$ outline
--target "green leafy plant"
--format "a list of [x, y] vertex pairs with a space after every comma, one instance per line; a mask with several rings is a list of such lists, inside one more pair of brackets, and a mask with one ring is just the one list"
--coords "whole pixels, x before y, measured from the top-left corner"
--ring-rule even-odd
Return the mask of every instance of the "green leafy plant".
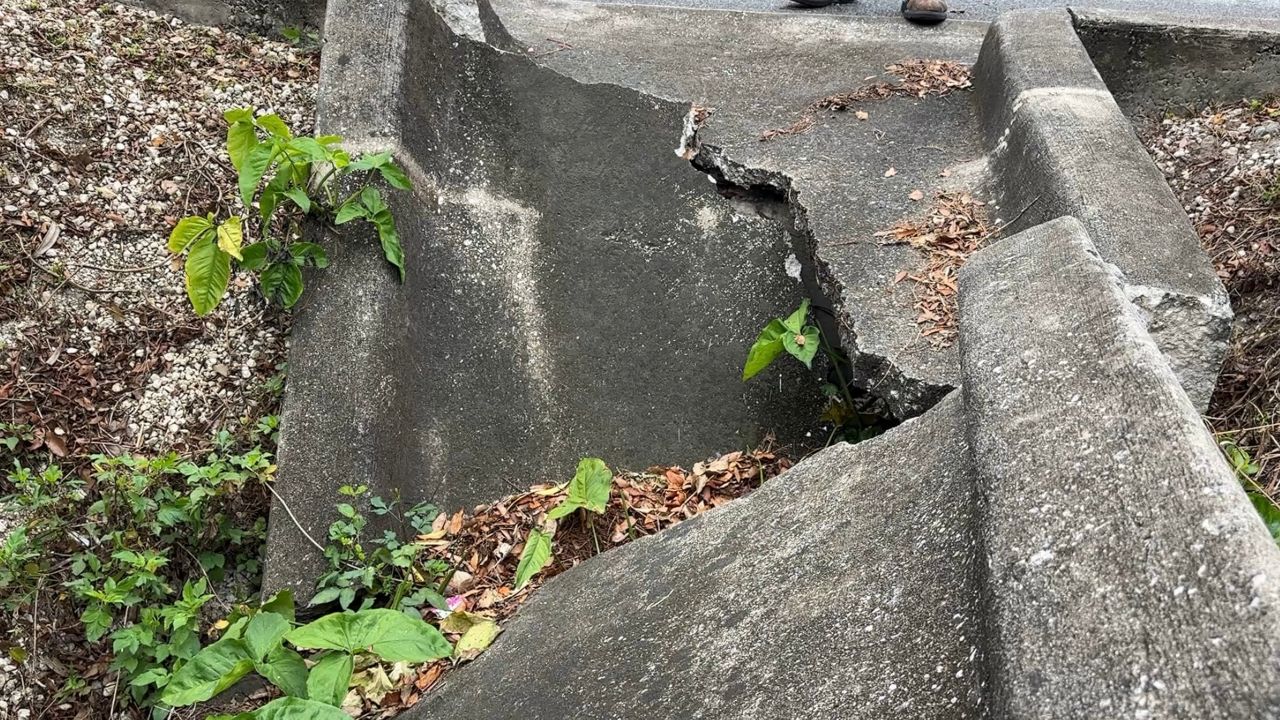
[[[372, 607], [378, 599], [388, 600], [388, 607], [402, 610], [420, 607], [427, 604], [440, 608], [447, 607], [442, 593], [450, 574], [448, 566], [438, 560], [418, 566], [415, 561], [422, 548], [421, 544], [405, 539], [410, 535], [428, 533], [440, 510], [430, 503], [421, 503], [402, 509], [398, 497], [387, 500], [377, 496], [368, 497], [368, 486], [342, 486], [338, 492], [351, 500], [335, 506], [339, 517], [330, 526], [324, 554], [330, 570], [319, 578], [311, 604], [318, 605], [336, 601], [344, 610], [358, 604], [360, 608]], [[399, 530], [385, 529], [378, 535], [367, 537], [368, 517], [355, 506], [366, 501], [370, 512], [397, 526]]]
[[809, 313], [809, 302], [806, 298], [797, 310], [785, 319], [774, 318], [767, 324], [749, 350], [742, 377], [744, 381], [749, 380], [767, 367], [785, 351], [810, 368], [820, 346], [820, 332], [818, 327], [807, 322]]
[[[223, 114], [228, 124], [226, 150], [237, 175], [237, 191], [245, 208], [257, 207], [257, 217], [247, 221], [236, 214], [219, 221], [211, 214], [181, 218], [168, 238], [168, 249], [175, 254], [186, 254], [184, 269], [188, 297], [197, 315], [206, 315], [214, 309], [226, 294], [234, 264], [257, 275], [261, 294], [287, 308], [294, 306], [303, 291], [303, 267], [325, 268], [329, 257], [320, 245], [302, 240], [304, 220], [339, 225], [362, 218], [376, 228], [385, 259], [397, 268], [400, 279], [404, 280], [404, 256], [394, 218], [378, 189], [370, 184], [375, 176], [394, 189], [412, 190], [412, 182], [388, 153], [373, 153], [354, 159], [342, 147], [339, 135], [296, 136], [277, 114], [256, 115], [254, 107], [230, 109]], [[245, 243], [246, 225], [257, 226], [257, 242]], [[339, 187], [350, 190], [340, 197]]]
[[1247, 450], [1239, 446], [1231, 436], [1228, 435], [1219, 440], [1219, 445], [1239, 481], [1243, 485], [1252, 504], [1264, 522], [1273, 539], [1280, 545], [1280, 504], [1273, 500], [1256, 479], [1261, 467]]
[[[389, 609], [370, 609], [330, 614], [294, 629], [291, 597], [286, 603], [279, 596], [272, 606], [235, 620], [219, 640], [201, 650], [174, 673], [161, 699], [166, 706], [181, 707], [212, 699], [251, 672], [257, 672], [290, 696], [326, 706], [340, 706], [349, 686], [357, 654], [367, 654], [387, 662], [422, 663], [451, 656], [454, 648], [437, 629], [416, 616]], [[298, 651], [322, 651], [309, 669]], [[269, 705], [258, 710], [254, 717], [270, 717]]]
[[120, 693], [142, 707], [152, 705], [169, 680], [171, 672], [199, 652], [203, 615], [215, 600], [212, 584], [225, 579], [243, 583], [246, 595], [255, 591], [266, 524], [260, 513], [242, 513], [246, 495], [255, 496], [276, 471], [269, 452], [258, 444], [262, 439], [254, 426], [242, 440], [224, 432], [214, 438], [213, 450], [202, 457], [95, 455], [86, 474], [64, 475], [58, 465], [50, 463], [38, 472], [17, 461], [7, 478], [13, 492], [0, 501], [25, 519], [0, 546], [0, 609], [15, 614], [31, 609], [42, 593], [55, 593], [66, 600], [80, 621], [87, 643], [109, 642], [112, 655], [110, 667], [123, 681]]
[[[556, 530], [556, 521], [578, 510], [602, 515], [606, 510], [614, 476], [602, 459], [588, 457], [580, 460], [573, 478], [568, 484], [566, 497], [547, 514], [543, 527], [531, 530], [518, 561], [514, 584], [516, 591], [524, 586], [552, 560], [552, 540]], [[589, 525], [595, 538], [595, 525]], [[595, 544], [599, 550], [598, 538]]]
[[820, 349], [826, 354], [837, 381], [824, 383], [821, 389], [830, 401], [823, 419], [833, 422], [832, 438], [839, 432], [848, 442], [859, 442], [879, 434], [881, 428], [875, 424], [874, 418], [864, 415], [854, 397], [843, 371], [848, 361], [831, 347], [819, 327], [811, 321], [810, 301], [806, 298], [789, 317], [771, 319], [749, 349], [742, 376], [744, 382], [754, 377], [768, 367], [785, 352], [811, 369], [814, 360]]

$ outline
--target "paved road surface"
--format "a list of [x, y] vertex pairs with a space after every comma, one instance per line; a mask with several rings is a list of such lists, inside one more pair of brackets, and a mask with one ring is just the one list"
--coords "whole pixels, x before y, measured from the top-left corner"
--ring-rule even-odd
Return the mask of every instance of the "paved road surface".
[[[1001, 11], [1008, 9], [1050, 7], [1069, 5], [1075, 7], [1158, 11], [1214, 19], [1261, 17], [1280, 18], [1280, 0], [1088, 0], [1084, 2], [1065, 2], [1057, 0], [948, 0], [955, 19], [990, 20]], [[645, 5], [655, 5], [761, 11], [834, 13], [869, 16], [897, 15], [901, 0], [856, 0], [850, 3], [834, 5], [818, 10], [807, 10], [794, 5], [788, 0], [594, 0], [601, 3]]]

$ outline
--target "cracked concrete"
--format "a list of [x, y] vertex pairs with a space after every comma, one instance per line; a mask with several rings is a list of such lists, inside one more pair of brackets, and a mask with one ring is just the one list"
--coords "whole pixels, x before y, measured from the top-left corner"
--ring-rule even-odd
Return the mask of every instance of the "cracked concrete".
[[[963, 92], [936, 98], [892, 97], [859, 105], [870, 117], [862, 122], [852, 113], [827, 113], [810, 132], [760, 142], [762, 131], [791, 124], [814, 100], [886, 79], [885, 64], [916, 58], [974, 62], [986, 24], [957, 22], [927, 33], [884, 20], [720, 12], [710, 15], [670, 8], [599, 7], [579, 2], [550, 0], [533, 4], [498, 0], [493, 6], [508, 28], [540, 63], [583, 82], [618, 84], [667, 99], [711, 109], [710, 117], [697, 132], [698, 153], [691, 153], [686, 130], [679, 143], [695, 165], [742, 187], [769, 186], [788, 199], [803, 242], [796, 250], [803, 263], [814, 268], [823, 292], [836, 309], [842, 347], [853, 362], [854, 384], [883, 400], [894, 417], [910, 417], [930, 407], [956, 384], [955, 349], [933, 347], [919, 332], [911, 287], [892, 283], [898, 272], [918, 269], [919, 255], [904, 246], [883, 246], [872, 236], [901, 220], [923, 213], [929, 204], [910, 200], [913, 189], [928, 197], [962, 183], [979, 195], [987, 185], [971, 95]], [[572, 49], [560, 48], [546, 38], [565, 43]], [[898, 172], [886, 179], [889, 166]]]

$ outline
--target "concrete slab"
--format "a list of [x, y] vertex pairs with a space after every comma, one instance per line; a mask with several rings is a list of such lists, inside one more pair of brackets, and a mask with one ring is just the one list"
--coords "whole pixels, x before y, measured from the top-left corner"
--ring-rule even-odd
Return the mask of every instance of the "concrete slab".
[[1124, 272], [1130, 299], [1145, 312], [1150, 329], [1199, 409], [1208, 406], [1230, 335], [1231, 310], [1226, 295], [1182, 208], [1094, 68], [1065, 11], [1019, 11], [1006, 14], [991, 27], [974, 73], [984, 130], [1002, 213], [1015, 218], [1011, 232], [1068, 214], [1083, 222], [1104, 258]]
[[1125, 291], [1128, 281], [1101, 257], [1078, 220], [1065, 217], [1033, 228], [977, 254], [961, 273], [961, 335], [965, 412], [980, 501], [981, 543], [987, 552], [986, 622], [991, 678], [988, 711], [1000, 718], [1275, 718], [1280, 714], [1280, 551], [1269, 535]]
[[547, 582], [484, 656], [451, 674], [408, 718], [822, 718], [1226, 719], [1280, 717], [1280, 555], [1127, 295], [1119, 273], [1101, 259], [1080, 222], [1068, 217], [1037, 226], [980, 252], [962, 273], [961, 348], [964, 387], [927, 412], [869, 443], [826, 449], [752, 495], [664, 532], [604, 554]]
[[814, 100], [886, 79], [885, 65], [918, 58], [974, 62], [986, 24], [953, 22], [940, 29], [925, 30], [896, 21], [820, 16], [695, 11], [672, 8], [600, 7], [568, 0], [542, 0], [532, 3], [497, 0], [493, 5], [509, 30], [540, 63], [583, 82], [619, 84], [670, 100], [710, 108], [713, 114], [698, 134], [702, 149], [694, 163], [744, 187], [766, 187], [788, 199], [800, 224], [801, 260], [812, 266], [837, 313], [843, 344], [855, 366], [854, 382], [884, 399], [892, 413], [905, 418], [927, 409], [955, 384], [955, 349], [937, 348], [920, 336], [911, 285], [892, 283], [897, 272], [918, 270], [922, 258], [907, 246], [881, 246], [873, 235], [925, 210], [908, 196], [918, 189], [928, 198], [945, 185], [980, 189], [985, 180], [975, 114], [969, 93], [926, 99], [895, 97], [863, 104], [869, 120], [860, 121], [851, 113], [827, 113], [810, 132], [761, 142], [762, 132], [792, 124]]
[[598, 557], [548, 582], [509, 625], [496, 644], [475, 662], [450, 674], [439, 689], [407, 714], [408, 719], [561, 720], [565, 718], [787, 718], [795, 720], [936, 720], [982, 717], [984, 657], [979, 646], [977, 577], [981, 558], [973, 539], [974, 515], [959, 397], [954, 395], [928, 414], [869, 442], [826, 449], [746, 498]]

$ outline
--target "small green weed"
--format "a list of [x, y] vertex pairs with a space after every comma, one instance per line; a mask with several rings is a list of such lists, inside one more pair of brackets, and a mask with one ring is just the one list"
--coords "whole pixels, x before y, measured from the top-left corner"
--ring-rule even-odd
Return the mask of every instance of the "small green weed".
[[275, 418], [263, 418], [241, 442], [225, 431], [214, 439], [214, 449], [203, 457], [185, 459], [171, 453], [154, 457], [93, 455], [88, 473], [67, 475], [53, 462], [38, 469], [15, 458], [6, 479], [12, 492], [0, 500], [0, 506], [23, 519], [0, 546], [0, 610], [15, 616], [34, 607], [43, 592], [67, 597], [89, 643], [109, 640], [114, 658], [110, 669], [119, 672], [134, 703], [150, 707], [170, 680], [170, 667], [179, 667], [200, 649], [201, 616], [210, 602], [226, 603], [213, 595], [213, 583], [242, 584], [246, 595], [255, 592], [266, 528], [261, 512], [245, 511], [246, 497], [262, 493], [261, 486], [272, 480], [275, 470], [270, 452], [260, 446], [266, 433], [274, 434]]
[[[340, 518], [331, 524], [324, 554], [330, 569], [318, 579], [312, 606], [336, 601], [344, 609], [356, 606], [362, 609], [370, 608], [381, 598], [393, 609], [408, 610], [428, 604], [440, 608], [446, 607], [442, 593], [451, 573], [449, 567], [438, 560], [416, 567], [414, 561], [423, 546], [404, 538], [429, 532], [439, 510], [431, 503], [421, 503], [402, 509], [398, 497], [389, 501], [377, 496], [368, 497], [368, 487], [362, 486], [342, 486], [338, 492], [349, 499], [335, 506]], [[365, 504], [366, 499], [369, 512], [396, 526], [398, 530], [385, 529], [378, 536], [366, 537], [368, 517], [355, 506]]]
[[1261, 468], [1247, 450], [1238, 446], [1232, 436], [1228, 435], [1219, 440], [1220, 447], [1239, 481], [1244, 486], [1252, 504], [1262, 518], [1273, 538], [1280, 546], [1280, 505], [1268, 495], [1255, 479]]

